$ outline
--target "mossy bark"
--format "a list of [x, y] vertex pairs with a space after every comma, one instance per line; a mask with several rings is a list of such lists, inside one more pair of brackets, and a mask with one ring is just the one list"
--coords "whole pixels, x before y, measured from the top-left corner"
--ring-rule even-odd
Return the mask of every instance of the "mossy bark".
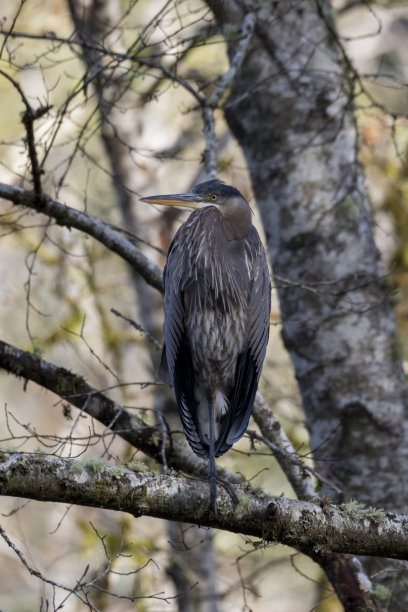
[[[225, 106], [225, 115], [246, 156], [256, 197], [262, 217], [281, 305], [284, 341], [292, 359], [301, 394], [315, 460], [327, 468], [343, 488], [342, 499], [356, 498], [366, 503], [399, 510], [408, 505], [408, 488], [404, 486], [408, 456], [407, 387], [400, 359], [395, 349], [397, 335], [393, 311], [386, 288], [380, 280], [384, 273], [374, 241], [370, 207], [358, 158], [358, 140], [353, 113], [352, 68], [336, 39], [329, 2], [297, 1], [243, 4], [236, 2], [221, 3], [207, 0], [221, 26], [241, 23], [248, 9], [256, 12], [256, 26], [247, 57], [235, 79], [234, 88]], [[394, 580], [392, 566], [387, 571], [393, 591], [391, 608], [396, 611], [408, 609], [408, 588], [399, 580]], [[232, 58], [236, 42], [229, 40], [229, 51]]]
[[208, 483], [179, 476], [167, 476], [144, 471], [137, 472], [121, 467], [107, 467], [100, 459], [81, 462], [42, 454], [0, 452], [0, 494], [46, 501], [76, 504], [125, 511], [137, 517], [144, 515], [214, 527], [292, 546], [319, 559], [333, 551], [352, 554], [391, 556], [397, 559], [408, 559], [408, 516], [398, 515], [385, 511], [381, 516], [370, 508], [349, 511], [345, 508], [319, 502], [304, 502], [252, 492], [248, 483], [237, 488], [239, 502], [235, 508], [228, 493], [221, 489], [218, 493], [218, 516], [214, 517], [208, 503]]

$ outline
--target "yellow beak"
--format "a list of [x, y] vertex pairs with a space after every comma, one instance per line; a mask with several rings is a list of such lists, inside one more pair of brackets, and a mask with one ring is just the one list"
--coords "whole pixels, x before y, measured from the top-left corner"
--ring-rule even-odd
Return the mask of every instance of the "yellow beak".
[[141, 201], [152, 204], [164, 205], [182, 207], [193, 209], [197, 208], [200, 203], [202, 202], [202, 198], [193, 193], [185, 193], [183, 194], [159, 195], [140, 198]]

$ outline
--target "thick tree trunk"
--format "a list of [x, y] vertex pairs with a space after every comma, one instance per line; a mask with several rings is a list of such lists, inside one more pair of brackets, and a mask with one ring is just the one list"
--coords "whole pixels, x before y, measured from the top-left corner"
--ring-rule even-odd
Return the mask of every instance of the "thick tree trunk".
[[[262, 3], [247, 58], [238, 74], [225, 109], [227, 119], [246, 156], [263, 221], [280, 300], [283, 323], [283, 337], [292, 359], [301, 393], [315, 461], [323, 465], [341, 483], [344, 499], [356, 498], [365, 503], [402, 510], [408, 501], [406, 470], [408, 454], [407, 389], [398, 350], [398, 338], [383, 271], [374, 241], [370, 208], [356, 151], [358, 144], [352, 109], [352, 95], [346, 73], [349, 66], [338, 46], [330, 26], [329, 5], [307, 0], [303, 2]], [[407, 610], [408, 591], [388, 565], [380, 580], [393, 589], [391, 610]], [[238, 3], [209, 2], [220, 25], [228, 23], [240, 24], [245, 14]], [[229, 41], [230, 53], [234, 48], [234, 41]]]

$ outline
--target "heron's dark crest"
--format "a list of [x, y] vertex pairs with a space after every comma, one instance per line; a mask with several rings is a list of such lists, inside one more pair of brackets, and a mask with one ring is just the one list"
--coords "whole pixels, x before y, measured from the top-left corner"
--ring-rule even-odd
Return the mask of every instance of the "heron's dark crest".
[[269, 335], [270, 295], [271, 287], [264, 249], [253, 223], [249, 204], [238, 190], [216, 179], [196, 185], [190, 193], [143, 198], [148, 202], [197, 208], [177, 232], [170, 247], [164, 272], [165, 296], [164, 346], [159, 374], [164, 381], [173, 384], [181, 419], [188, 442], [196, 455], [210, 459], [211, 508], [216, 515], [216, 475], [214, 457], [224, 454], [245, 433], [253, 406]]
[[232, 186], [227, 185], [222, 181], [218, 179], [215, 179], [198, 184], [192, 189], [192, 193], [200, 196], [209, 197], [214, 194], [220, 198], [220, 203], [224, 202], [230, 198], [235, 197], [243, 197], [239, 190]]

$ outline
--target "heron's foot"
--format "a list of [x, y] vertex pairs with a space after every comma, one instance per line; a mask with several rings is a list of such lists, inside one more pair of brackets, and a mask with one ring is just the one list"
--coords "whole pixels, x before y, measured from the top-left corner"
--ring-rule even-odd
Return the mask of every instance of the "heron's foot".
[[230, 496], [234, 507], [238, 504], [238, 498], [232, 485], [226, 481], [220, 478], [217, 474], [204, 476], [187, 473], [183, 471], [179, 471], [178, 474], [190, 479], [197, 480], [205, 481], [209, 482], [210, 488], [210, 509], [213, 513], [217, 517], [216, 493], [216, 486], [217, 484], [223, 487], [227, 492]]
[[231, 484], [217, 476], [216, 479], [216, 483], [222, 486], [227, 492], [230, 496], [234, 507], [238, 504], [238, 497], [234, 489]]
[[189, 479], [195, 480], [208, 481], [209, 477], [207, 476], [198, 475], [185, 472], [181, 470], [180, 469], [177, 473], [177, 474]]

